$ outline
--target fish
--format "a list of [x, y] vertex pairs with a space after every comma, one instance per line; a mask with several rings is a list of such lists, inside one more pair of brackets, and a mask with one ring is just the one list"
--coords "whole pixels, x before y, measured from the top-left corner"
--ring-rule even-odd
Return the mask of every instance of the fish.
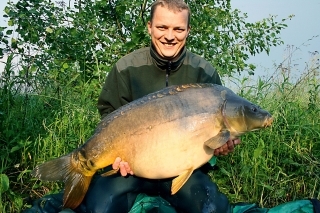
[[[87, 191], [93, 176], [96, 172], [112, 164], [117, 157], [121, 157], [123, 161], [127, 161], [135, 176], [151, 179], [157, 179], [172, 178], [171, 194], [175, 194], [185, 183], [194, 171], [209, 161], [214, 156], [214, 150], [222, 146], [230, 139], [234, 139], [246, 133], [271, 126], [273, 118], [270, 113], [235, 93], [226, 87], [219, 85], [207, 83], [203, 84], [187, 84], [170, 86], [124, 105], [106, 116], [97, 126], [93, 134], [85, 143], [68, 154], [45, 162], [35, 167], [30, 175], [44, 181], [64, 181], [63, 207], [73, 209], [81, 203]], [[115, 174], [119, 170], [111, 170], [100, 175], [107, 176]]]

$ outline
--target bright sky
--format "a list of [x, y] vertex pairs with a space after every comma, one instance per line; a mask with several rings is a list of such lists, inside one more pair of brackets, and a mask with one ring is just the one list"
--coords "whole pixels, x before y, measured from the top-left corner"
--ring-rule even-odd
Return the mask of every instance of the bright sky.
[[[292, 20], [285, 22], [288, 26], [280, 35], [285, 45], [271, 48], [269, 56], [266, 54], [260, 54], [250, 59], [250, 63], [254, 63], [258, 66], [256, 72], [258, 75], [262, 75], [267, 71], [271, 74], [275, 71], [273, 64], [279, 65], [288, 55], [286, 49], [287, 45], [294, 45], [294, 48], [299, 48], [293, 55], [292, 59], [293, 63], [297, 65], [297, 72], [302, 71], [305, 67], [305, 63], [308, 62], [311, 57], [310, 52], [320, 51], [320, 13], [319, 15], [320, 7], [320, 0], [267, 0], [231, 0], [231, 4], [233, 8], [237, 8], [244, 13], [248, 13], [248, 21], [253, 22], [260, 20], [269, 16], [270, 15], [277, 15], [280, 21], [292, 14], [296, 16]], [[315, 36], [319, 36], [310, 40], [308, 40]]]
[[[258, 65], [257, 74], [260, 75], [266, 71], [266, 69], [272, 71], [274, 67], [273, 64], [280, 64], [287, 55], [285, 51], [287, 45], [293, 45], [300, 48], [293, 56], [294, 63], [304, 67], [304, 63], [308, 61], [310, 57], [310, 52], [316, 51], [320, 52], [320, 17], [319, 13], [320, 9], [320, 0], [267, 0], [231, 0], [232, 8], [236, 8], [243, 12], [248, 14], [248, 21], [253, 22], [258, 21], [271, 15], [278, 15], [279, 21], [283, 18], [285, 18], [292, 14], [296, 15], [292, 20], [287, 22], [288, 28], [281, 33], [281, 36], [285, 43], [283, 46], [272, 48], [269, 56], [265, 54], [261, 54], [251, 58], [250, 62]], [[0, 26], [6, 26], [5, 20], [3, 17], [3, 10], [6, 4], [7, 0], [0, 0]], [[0, 73], [3, 69], [3, 65], [0, 64]], [[315, 36], [319, 36], [310, 40], [308, 40]], [[18, 0], [12, 0], [16, 2]]]

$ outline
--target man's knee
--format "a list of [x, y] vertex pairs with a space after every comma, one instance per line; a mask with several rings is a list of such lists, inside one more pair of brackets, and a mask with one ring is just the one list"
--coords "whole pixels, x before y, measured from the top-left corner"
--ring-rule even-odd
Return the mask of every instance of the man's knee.
[[[118, 175], [103, 177], [99, 176], [95, 178], [90, 186], [88, 191], [82, 203], [79, 207], [80, 212], [95, 212], [110, 213], [117, 212], [121, 213], [124, 212], [128, 212], [133, 204], [136, 194], [131, 192], [135, 189], [139, 187], [139, 182], [140, 180], [133, 176], [130, 176], [126, 178]], [[129, 193], [132, 197], [127, 197]]]
[[175, 197], [172, 204], [185, 211], [195, 213], [206, 213], [223, 212], [227, 213], [231, 211], [231, 207], [226, 195], [220, 192], [216, 184], [211, 181], [210, 177], [206, 174], [199, 170], [196, 170], [191, 176], [184, 186], [180, 189], [174, 197]]

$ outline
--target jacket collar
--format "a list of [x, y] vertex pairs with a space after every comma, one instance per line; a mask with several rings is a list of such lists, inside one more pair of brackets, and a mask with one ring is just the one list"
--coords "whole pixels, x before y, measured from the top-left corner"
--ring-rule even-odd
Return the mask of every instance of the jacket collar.
[[170, 70], [173, 72], [177, 70], [182, 64], [184, 59], [185, 59], [187, 51], [185, 45], [181, 50], [179, 55], [176, 59], [171, 61], [164, 59], [156, 52], [155, 48], [151, 43], [150, 51], [151, 57], [153, 61], [159, 68], [166, 71], [170, 63]]

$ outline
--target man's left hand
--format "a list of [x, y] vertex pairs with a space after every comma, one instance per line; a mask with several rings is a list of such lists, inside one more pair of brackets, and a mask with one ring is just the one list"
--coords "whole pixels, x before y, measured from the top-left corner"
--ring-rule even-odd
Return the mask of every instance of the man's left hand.
[[124, 162], [120, 157], [117, 157], [114, 162], [112, 166], [112, 167], [114, 170], [118, 169], [120, 170], [120, 174], [123, 176], [127, 176], [129, 174], [133, 175], [134, 174], [129, 165], [128, 162]]

